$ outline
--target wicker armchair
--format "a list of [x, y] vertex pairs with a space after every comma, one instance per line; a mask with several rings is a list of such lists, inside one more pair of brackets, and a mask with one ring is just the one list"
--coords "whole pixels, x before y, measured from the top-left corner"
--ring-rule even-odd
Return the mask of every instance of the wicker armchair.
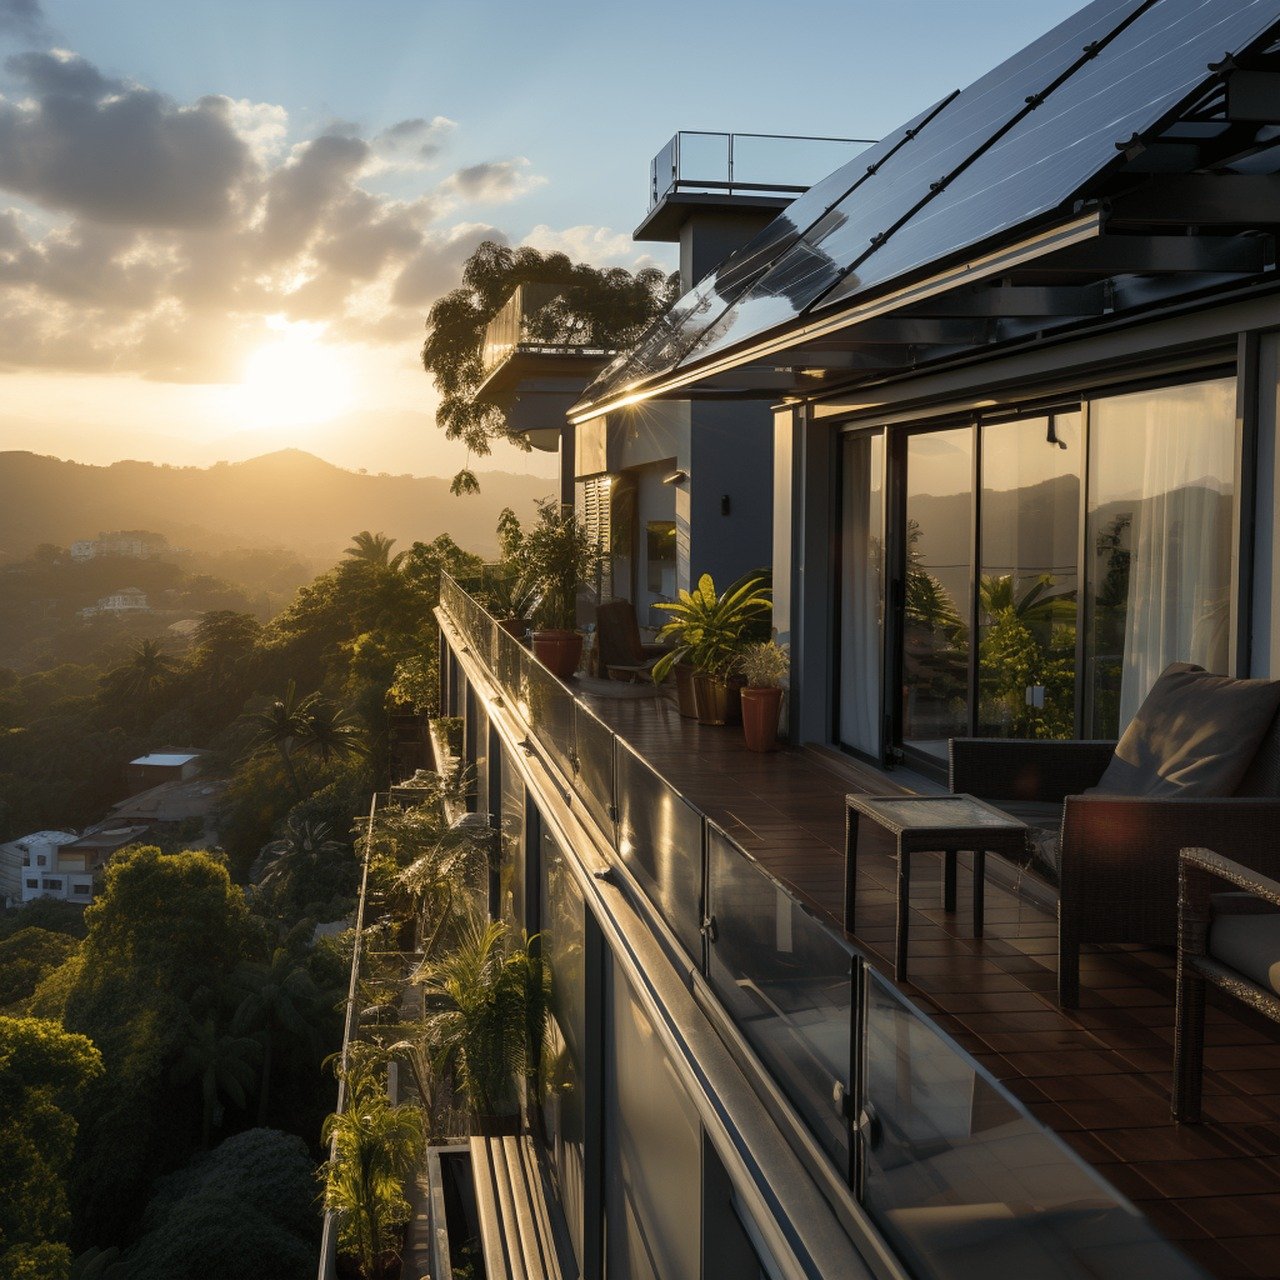
[[[1263, 872], [1280, 873], [1280, 849], [1274, 846], [1258, 870], [1199, 847], [1182, 850], [1179, 859], [1178, 948], [1175, 1062], [1172, 1104], [1174, 1119], [1197, 1123], [1201, 1117], [1206, 982], [1211, 982], [1265, 1016], [1280, 1023], [1280, 883]], [[1215, 893], [1215, 887], [1236, 891]]]
[[[1280, 827], [1280, 796], [1255, 794], [1257, 770], [1248, 772], [1235, 797], [1178, 799], [1077, 794], [1098, 783], [1111, 758], [1115, 742], [958, 739], [951, 742], [950, 784], [953, 792], [967, 792], [1015, 812], [1025, 803], [1062, 804], [1057, 872], [1059, 935], [1059, 1004], [1068, 1009], [1079, 1002], [1079, 951], [1082, 943], [1138, 943], [1171, 947], [1175, 942], [1179, 850], [1187, 846], [1210, 845], [1229, 848], [1247, 863], [1275, 846]], [[1277, 734], [1273, 730], [1259, 752], [1274, 750]], [[1054, 868], [1035, 867], [1052, 881]]]
[[648, 676], [659, 659], [667, 650], [666, 645], [642, 643], [635, 608], [631, 601], [621, 599], [601, 603], [596, 610], [597, 632], [597, 669], [600, 677], [634, 681]]

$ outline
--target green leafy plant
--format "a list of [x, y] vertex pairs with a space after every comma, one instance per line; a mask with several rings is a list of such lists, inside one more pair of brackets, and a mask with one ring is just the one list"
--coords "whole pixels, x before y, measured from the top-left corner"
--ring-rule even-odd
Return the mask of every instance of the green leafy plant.
[[678, 663], [687, 663], [710, 675], [723, 678], [730, 673], [738, 661], [751, 625], [769, 613], [772, 606], [771, 597], [761, 576], [751, 577], [731, 587], [722, 595], [718, 594], [711, 575], [703, 574], [693, 591], [680, 590], [677, 601], [654, 605], [673, 616], [658, 632], [659, 641], [674, 641], [674, 647], [657, 662], [653, 672], [655, 681], [662, 682]]
[[537, 520], [531, 529], [522, 533], [514, 554], [514, 566], [534, 598], [533, 616], [536, 624], [545, 629], [574, 630], [576, 623], [576, 600], [580, 585], [590, 582], [597, 572], [605, 550], [593, 542], [584, 524], [579, 521], [572, 508], [551, 500], [538, 503]]
[[436, 1071], [450, 1070], [480, 1125], [517, 1113], [519, 1078], [534, 1071], [542, 1055], [548, 993], [546, 972], [536, 948], [531, 948], [529, 939], [512, 940], [508, 926], [501, 922], [476, 922], [466, 930], [456, 948], [424, 966], [414, 978], [423, 985], [427, 1013], [424, 1028]]
[[748, 688], [779, 688], [789, 672], [789, 655], [786, 648], [773, 641], [766, 641], [747, 645], [738, 661], [738, 670]]

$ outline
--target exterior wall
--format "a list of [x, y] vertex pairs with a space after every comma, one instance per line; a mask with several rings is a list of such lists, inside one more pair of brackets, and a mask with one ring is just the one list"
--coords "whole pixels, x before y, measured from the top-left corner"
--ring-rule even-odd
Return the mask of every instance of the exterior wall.
[[1252, 627], [1249, 674], [1256, 677], [1280, 678], [1280, 591], [1275, 580], [1280, 567], [1280, 450], [1277, 443], [1280, 430], [1280, 334], [1272, 332], [1261, 335], [1258, 343], [1257, 418], [1252, 595]]

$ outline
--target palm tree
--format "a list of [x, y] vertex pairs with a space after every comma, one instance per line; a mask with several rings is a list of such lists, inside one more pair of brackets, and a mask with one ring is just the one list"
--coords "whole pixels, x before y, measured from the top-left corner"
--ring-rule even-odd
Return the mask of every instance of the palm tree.
[[255, 1079], [254, 1061], [260, 1051], [257, 1042], [249, 1038], [221, 1033], [211, 1015], [198, 1022], [189, 1018], [187, 1025], [187, 1041], [171, 1074], [176, 1083], [199, 1080], [203, 1104], [202, 1127], [202, 1146], [207, 1149], [214, 1124], [220, 1123], [223, 1109], [220, 1100], [224, 1094], [238, 1107], [245, 1108]]
[[353, 1245], [364, 1277], [370, 1280], [380, 1273], [384, 1239], [397, 1225], [407, 1219], [409, 1208], [402, 1188], [417, 1168], [425, 1141], [422, 1109], [412, 1104], [391, 1105], [379, 1090], [367, 1085], [351, 1089], [346, 1111], [329, 1116], [324, 1129], [325, 1140], [332, 1143], [332, 1156], [326, 1165], [325, 1208], [337, 1214], [345, 1241]]
[[274, 950], [270, 964], [247, 963], [240, 965], [237, 975], [239, 982], [248, 989], [233, 1018], [232, 1031], [256, 1033], [262, 1050], [257, 1123], [261, 1126], [266, 1123], [274, 1048], [278, 1035], [282, 1033], [309, 1039], [313, 1033], [312, 1019], [319, 1006], [321, 993], [303, 963], [285, 947]]
[[330, 826], [325, 823], [297, 822], [290, 818], [283, 836], [265, 845], [251, 869], [250, 879], [260, 890], [289, 891], [295, 883], [311, 880], [321, 864], [341, 856], [346, 847], [333, 837]]
[[127, 696], [143, 699], [149, 698], [167, 683], [177, 668], [175, 660], [165, 654], [159, 641], [150, 639], [143, 639], [134, 646], [130, 660], [124, 665], [111, 672], [109, 679], [117, 691]]
[[380, 533], [375, 534], [365, 530], [353, 535], [352, 546], [345, 549], [344, 554], [355, 561], [393, 570], [398, 569], [407, 553], [402, 551], [393, 557], [390, 552], [396, 541]]
[[295, 682], [290, 679], [283, 697], [275, 700], [266, 710], [246, 714], [244, 718], [256, 731], [250, 746], [251, 753], [273, 748], [279, 755], [290, 783], [298, 799], [302, 798], [302, 791], [292, 759], [295, 749], [308, 730], [311, 697], [298, 700]]
[[406, 914], [421, 922], [425, 937], [422, 947], [424, 960], [430, 961], [441, 939], [473, 919], [478, 898], [481, 873], [487, 868], [497, 834], [492, 828], [459, 824], [441, 833], [428, 849], [397, 874], [393, 885], [402, 899]]
[[368, 755], [369, 751], [361, 730], [354, 720], [330, 701], [313, 695], [303, 706], [303, 729], [297, 744], [298, 749], [316, 755], [326, 764], [336, 761], [344, 761]]

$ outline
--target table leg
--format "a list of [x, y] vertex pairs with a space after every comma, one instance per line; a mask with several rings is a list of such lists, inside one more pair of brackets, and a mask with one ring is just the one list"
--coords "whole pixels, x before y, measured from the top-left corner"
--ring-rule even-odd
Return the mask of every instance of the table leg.
[[897, 904], [895, 958], [895, 980], [899, 983], [905, 982], [907, 974], [910, 885], [910, 852], [900, 850], [898, 854], [897, 885]]
[[946, 913], [955, 913], [956, 906], [957, 850], [946, 850], [943, 855], [944, 862], [943, 869], [943, 908]]
[[845, 873], [844, 928], [847, 933], [852, 933], [854, 929], [856, 888], [856, 862], [859, 820], [859, 812], [846, 806]]
[[984, 932], [984, 901], [985, 879], [985, 850], [978, 849], [973, 851], [974, 865], [973, 905], [974, 919], [974, 937], [982, 937]]

